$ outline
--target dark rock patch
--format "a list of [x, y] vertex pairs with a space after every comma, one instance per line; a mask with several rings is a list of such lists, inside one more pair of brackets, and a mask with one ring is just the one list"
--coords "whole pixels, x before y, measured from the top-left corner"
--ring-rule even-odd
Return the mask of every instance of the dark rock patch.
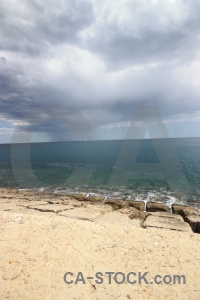
[[133, 207], [141, 211], [144, 211], [145, 205], [145, 203], [141, 201], [129, 201], [125, 202], [124, 206], [127, 207]]
[[173, 205], [172, 208], [172, 210], [174, 214], [178, 214], [182, 216], [186, 222], [190, 225], [194, 233], [200, 233], [200, 213], [196, 208], [182, 205]]
[[156, 212], [161, 211], [166, 212], [170, 212], [170, 207], [167, 206], [167, 205], [160, 203], [152, 202], [148, 202], [146, 206], [146, 211], [149, 212]]

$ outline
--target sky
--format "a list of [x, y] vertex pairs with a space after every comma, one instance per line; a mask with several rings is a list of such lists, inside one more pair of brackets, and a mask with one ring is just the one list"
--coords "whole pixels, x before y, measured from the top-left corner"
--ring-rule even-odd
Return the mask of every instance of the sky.
[[[145, 115], [138, 120], [137, 110], [149, 111], [153, 108], [157, 111], [166, 129], [168, 137], [200, 137], [200, 0], [118, 0], [112, 1], [100, 0], [28, 0], [0, 0], [0, 143], [62, 141], [74, 140], [125, 139], [131, 126], [141, 128], [145, 126]], [[158, 129], [158, 138], [163, 136]]]

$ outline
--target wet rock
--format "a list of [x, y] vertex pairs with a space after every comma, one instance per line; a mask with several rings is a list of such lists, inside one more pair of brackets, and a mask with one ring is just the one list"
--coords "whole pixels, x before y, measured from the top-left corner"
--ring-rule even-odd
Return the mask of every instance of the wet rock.
[[104, 204], [111, 205], [115, 211], [116, 210], [122, 208], [124, 205], [125, 204], [124, 201], [115, 199], [107, 199], [104, 203]]
[[190, 225], [194, 233], [200, 233], [200, 211], [199, 211], [195, 208], [187, 206], [179, 205], [173, 205], [172, 207], [172, 211], [176, 214], [183, 216], [184, 220]]
[[190, 215], [200, 215], [200, 213], [196, 208], [188, 206], [182, 205], [178, 205], [174, 204], [173, 206], [172, 204], [172, 210], [174, 214], [178, 214], [183, 216], [184, 217]]
[[89, 197], [85, 197], [86, 201], [90, 201], [88, 202], [94, 203], [103, 202], [104, 198], [103, 197], [93, 196], [87, 196]]
[[152, 202], [148, 202], [146, 206], [146, 211], [149, 212], [156, 212], [161, 211], [170, 212], [170, 208], [166, 205], [161, 203]]
[[93, 203], [103, 202], [103, 198], [101, 197], [94, 196], [90, 196], [86, 197], [87, 196], [80, 194], [76, 194], [78, 195], [74, 195], [74, 198], [79, 201], [87, 201]]
[[125, 203], [125, 207], [133, 207], [141, 211], [144, 211], [145, 206], [144, 202], [140, 201], [128, 201]]
[[194, 233], [200, 233], [200, 216], [196, 215], [189, 215], [185, 217], [185, 221], [188, 222], [192, 229]]
[[74, 198], [79, 201], [84, 201], [85, 199], [86, 198], [87, 199], [85, 196], [86, 195], [78, 194], [73, 196], [75, 197]]

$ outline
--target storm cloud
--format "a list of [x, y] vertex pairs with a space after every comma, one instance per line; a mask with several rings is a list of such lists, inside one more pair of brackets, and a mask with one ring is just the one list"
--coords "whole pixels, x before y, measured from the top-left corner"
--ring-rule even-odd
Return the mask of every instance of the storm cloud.
[[155, 1], [129, 0], [118, 0], [114, 2], [91, 0], [59, 1], [45, 1], [33, 0], [16, 2], [12, 0], [2, 0], [0, 4], [0, 137], [2, 143], [12, 140], [13, 132], [17, 130], [23, 136], [34, 134], [36, 141], [46, 141], [88, 139], [108, 139], [125, 138], [128, 127], [134, 115], [135, 109], [141, 106], [154, 106], [158, 108], [171, 137], [199, 136], [200, 126], [200, 87], [199, 83], [200, 73], [200, 4], [198, 0]]

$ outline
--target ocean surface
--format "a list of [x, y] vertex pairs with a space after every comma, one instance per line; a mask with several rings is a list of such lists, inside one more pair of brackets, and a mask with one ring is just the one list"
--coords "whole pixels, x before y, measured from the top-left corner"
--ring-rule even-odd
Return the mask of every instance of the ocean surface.
[[35, 189], [43, 191], [48, 190], [63, 193], [85, 193], [88, 195], [101, 195], [106, 198], [122, 198], [130, 200], [156, 201], [165, 203], [169, 205], [176, 202], [184, 204], [188, 204], [200, 208], [200, 138], [186, 138], [182, 139], [132, 140], [110, 141], [93, 141], [71, 142], [42, 143], [22, 144], [4, 144], [0, 145], [0, 187], [13, 187], [21, 189]]

